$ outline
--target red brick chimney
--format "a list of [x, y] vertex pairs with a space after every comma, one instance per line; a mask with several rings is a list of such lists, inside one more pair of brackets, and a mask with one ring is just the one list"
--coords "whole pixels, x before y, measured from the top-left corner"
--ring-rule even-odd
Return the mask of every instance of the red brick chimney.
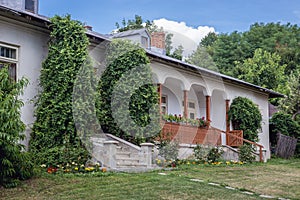
[[163, 32], [155, 32], [151, 34], [151, 46], [154, 47], [161, 49], [165, 49], [165, 33]]

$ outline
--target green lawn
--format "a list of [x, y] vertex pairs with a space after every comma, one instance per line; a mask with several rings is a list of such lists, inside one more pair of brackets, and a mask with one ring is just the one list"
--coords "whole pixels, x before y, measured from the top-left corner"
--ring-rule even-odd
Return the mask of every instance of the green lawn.
[[[20, 187], [12, 189], [0, 189], [0, 199], [262, 199], [257, 194], [263, 194], [294, 199], [300, 199], [300, 159], [287, 161], [283, 160], [270, 161], [266, 164], [256, 164], [240, 166], [215, 166], [193, 165], [186, 165], [180, 166], [177, 170], [167, 171], [159, 171], [144, 173], [133, 174], [123, 173], [108, 173], [96, 175], [82, 175], [78, 176], [74, 175], [58, 175], [44, 174], [23, 183]], [[241, 192], [244, 190], [251, 191], [257, 193], [253, 195], [248, 195]], [[224, 187], [226, 185], [241, 189], [239, 190], [229, 190]], [[221, 183], [222, 186], [217, 186], [209, 185], [208, 182]], [[205, 182], [194, 182], [190, 179], [200, 179]], [[166, 175], [158, 174], [162, 172]]]

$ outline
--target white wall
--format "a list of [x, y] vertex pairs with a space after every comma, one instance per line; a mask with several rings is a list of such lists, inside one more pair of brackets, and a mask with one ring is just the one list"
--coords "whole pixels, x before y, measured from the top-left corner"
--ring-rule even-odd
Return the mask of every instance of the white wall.
[[[222, 130], [226, 130], [226, 105], [225, 100], [229, 99], [231, 103], [233, 99], [239, 96], [246, 97], [252, 100], [256, 104], [258, 105], [262, 115], [262, 128], [259, 134], [259, 143], [263, 145], [267, 152], [266, 156], [270, 159], [269, 136], [269, 129], [268, 106], [268, 95], [257, 90], [249, 89], [247, 87], [235, 84], [225, 82], [219, 77], [206, 77], [196, 73], [195, 74], [185, 71], [173, 68], [169, 66], [155, 62], [151, 63], [153, 73], [154, 73], [158, 82], [170, 89], [177, 98], [183, 100], [183, 90], [189, 90], [188, 97], [190, 99], [198, 99], [197, 106], [197, 117], [205, 116], [206, 103], [205, 96], [207, 95], [211, 96], [211, 114], [212, 126], [213, 126]], [[169, 114], [178, 114], [177, 112], [173, 113], [175, 108], [170, 108], [171, 104], [169, 104]], [[226, 139], [225, 135], [222, 135], [222, 143], [226, 144]]]
[[259, 132], [259, 141], [258, 143], [262, 144], [267, 151], [266, 155], [269, 160], [270, 156], [269, 135], [269, 118], [268, 101], [268, 97], [266, 94], [255, 91], [234, 85], [230, 84], [226, 84], [225, 86], [228, 93], [229, 98], [231, 101], [235, 98], [239, 96], [245, 97], [251, 99], [258, 107], [262, 115], [262, 128]]
[[22, 121], [26, 124], [26, 129], [27, 141], [24, 143], [28, 142], [30, 132], [30, 128], [34, 122], [34, 118], [33, 113], [34, 105], [33, 100], [37, 93], [38, 87], [38, 80], [42, 63], [47, 54], [47, 42], [49, 37], [47, 33], [41, 31], [35, 30], [29, 27], [20, 26], [8, 21], [4, 18], [0, 18], [0, 41], [7, 44], [17, 46], [19, 51], [18, 57], [19, 61], [17, 65], [17, 79], [20, 79], [21, 77], [25, 77], [29, 79], [29, 85], [25, 88], [24, 93], [21, 97], [25, 104], [21, 111], [22, 113], [21, 117]]
[[[26, 139], [23, 143], [27, 145], [30, 138], [31, 129], [35, 119], [34, 116], [34, 99], [37, 94], [39, 87], [39, 79], [42, 63], [46, 57], [48, 52], [48, 47], [47, 43], [49, 39], [49, 35], [48, 31], [43, 29], [37, 30], [39, 28], [28, 25], [21, 24], [14, 21], [8, 20], [5, 18], [0, 17], [0, 43], [4, 43], [10, 45], [17, 46], [19, 51], [18, 58], [19, 62], [17, 64], [17, 79], [20, 79], [22, 77], [26, 77], [29, 81], [29, 85], [25, 88], [24, 93], [20, 98], [22, 99], [25, 104], [21, 110], [21, 119], [26, 125]], [[105, 44], [103, 43], [99, 45], [91, 45], [89, 49], [91, 57], [95, 58], [94, 59], [94, 67], [103, 67], [104, 53], [105, 49], [104, 48]]]

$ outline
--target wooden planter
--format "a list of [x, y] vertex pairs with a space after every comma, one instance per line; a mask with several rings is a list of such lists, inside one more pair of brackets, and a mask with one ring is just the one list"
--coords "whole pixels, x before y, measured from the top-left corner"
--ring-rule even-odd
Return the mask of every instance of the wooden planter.
[[166, 122], [163, 124], [162, 133], [162, 139], [176, 140], [180, 143], [189, 144], [205, 144], [220, 145], [221, 143], [221, 134], [216, 132], [215, 130], [211, 129], [208, 127], [203, 127], [199, 128], [194, 126], [189, 125], [170, 122]]

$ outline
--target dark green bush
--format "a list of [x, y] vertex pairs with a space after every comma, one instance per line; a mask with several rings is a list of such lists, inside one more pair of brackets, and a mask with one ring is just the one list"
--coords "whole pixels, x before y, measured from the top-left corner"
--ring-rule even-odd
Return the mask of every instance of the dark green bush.
[[[51, 19], [51, 29], [48, 55], [42, 66], [40, 81], [41, 92], [38, 95], [38, 99], [36, 103], [36, 113], [35, 111], [36, 120], [33, 126], [33, 130], [30, 143], [30, 150], [34, 155], [36, 164], [45, 164], [45, 162], [54, 165], [81, 160], [83, 162], [87, 161], [89, 157], [86, 149], [79, 135], [80, 131], [75, 127], [73, 94], [75, 83], [80, 69], [84, 66], [88, 78], [93, 72], [93, 68], [89, 62], [88, 49], [89, 41], [82, 23], [72, 20], [70, 16], [62, 17], [56, 16]], [[86, 101], [92, 101], [95, 95], [90, 97], [82, 92], [82, 98], [86, 98]], [[81, 116], [82, 123], [87, 120], [89, 115], [87, 113], [87, 117]], [[84, 84], [76, 83], [76, 87], [87, 87]], [[85, 106], [84, 101], [81, 106]]]
[[[158, 99], [157, 87], [148, 81], [152, 82], [152, 73], [149, 64], [149, 60], [146, 54], [145, 50], [127, 40], [121, 40], [117, 39], [112, 41], [108, 48], [106, 58], [106, 68], [99, 81], [97, 105], [97, 115], [103, 131], [115, 135], [133, 143], [138, 144], [142, 142], [149, 141], [159, 133], [159, 111], [157, 103]], [[145, 132], [144, 129], [150, 124], [153, 124]], [[153, 109], [154, 107], [154, 112], [149, 112]]]
[[231, 120], [233, 127], [233, 129], [238, 130], [243, 130], [244, 138], [253, 141], [257, 142], [258, 140], [258, 131], [261, 127], [262, 117], [260, 112], [258, 106], [253, 103], [250, 99], [243, 97], [237, 97], [231, 103], [228, 115], [229, 115], [229, 120]]
[[277, 135], [277, 133], [280, 133], [289, 136], [293, 137], [298, 138], [298, 140], [295, 152], [295, 156], [298, 157], [300, 156], [300, 127], [299, 123], [295, 120], [292, 119], [292, 115], [281, 112], [278, 112], [274, 114], [270, 120], [270, 138], [273, 138], [272, 142], [271, 140], [273, 146], [276, 145], [277, 139], [276, 141]]
[[294, 120], [293, 120], [291, 115], [282, 112], [278, 112], [274, 114], [270, 120], [271, 129], [271, 133], [276, 135], [279, 131], [282, 134], [290, 136], [297, 138], [300, 137], [300, 125]]

